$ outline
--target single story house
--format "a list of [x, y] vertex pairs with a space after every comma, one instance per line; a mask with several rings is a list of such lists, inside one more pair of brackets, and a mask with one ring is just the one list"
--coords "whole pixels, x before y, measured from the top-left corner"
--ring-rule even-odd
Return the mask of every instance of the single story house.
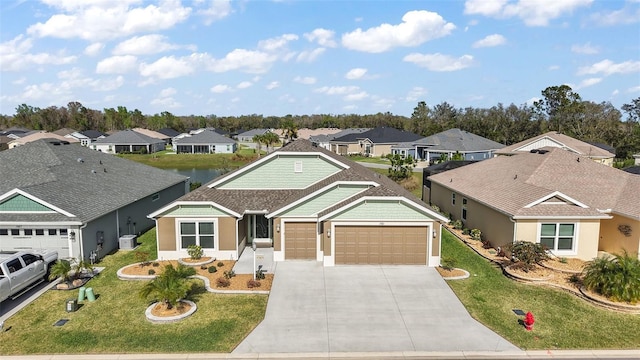
[[330, 141], [337, 138], [350, 134], [357, 133], [362, 133], [372, 129], [369, 128], [348, 128], [350, 129], [345, 129], [333, 134], [324, 134], [314, 135], [310, 136], [308, 140], [312, 142], [313, 145], [329, 150], [331, 150]]
[[344, 264], [411, 264], [439, 266], [441, 223], [449, 221], [406, 190], [391, 180], [343, 157], [312, 145], [308, 140], [299, 139], [233, 172], [226, 174], [199, 188], [149, 215], [156, 222], [158, 254], [159, 259], [173, 259], [186, 257], [188, 245], [201, 245], [205, 255], [223, 259], [237, 259], [245, 249], [253, 244], [273, 247], [273, 261], [301, 259], [320, 261], [325, 266]]
[[143, 128], [134, 128], [133, 130], [139, 133], [143, 134], [152, 138], [159, 139], [165, 142], [165, 146], [171, 144], [172, 137], [160, 132], [155, 131]]
[[44, 131], [33, 131], [26, 135], [11, 141], [8, 144], [8, 148], [12, 149], [16, 147], [24, 145], [31, 142], [43, 139], [55, 139], [59, 141], [65, 141], [71, 143], [77, 143], [78, 140], [71, 138], [64, 137], [64, 136]]
[[221, 135], [212, 129], [205, 129], [204, 131], [177, 139], [173, 141], [173, 150], [177, 153], [212, 154], [210, 153], [234, 153], [237, 149], [237, 143], [233, 140], [225, 136]]
[[333, 135], [338, 133], [342, 131], [341, 129], [337, 128], [317, 128], [315, 129], [303, 128], [297, 130], [297, 139], [305, 139], [310, 140], [312, 136], [325, 135]]
[[597, 257], [599, 252], [619, 253], [625, 250], [632, 254], [639, 254], [640, 248], [640, 177], [589, 159], [589, 157], [555, 147], [548, 147], [511, 156], [500, 156], [429, 176], [430, 188], [425, 189], [423, 199], [435, 205], [454, 219], [461, 219], [467, 229], [480, 228], [483, 237], [495, 247], [502, 247], [520, 240], [541, 243], [557, 256], [579, 258], [587, 261]]
[[253, 137], [257, 135], [263, 135], [270, 131], [269, 129], [253, 129], [238, 134], [237, 137], [238, 142], [253, 142]]
[[471, 161], [492, 158], [495, 151], [504, 147], [504, 145], [494, 141], [460, 129], [454, 128], [411, 142], [398, 144], [391, 147], [392, 153], [403, 156], [410, 156], [419, 161], [423, 161], [432, 162], [439, 159], [444, 155], [447, 159], [451, 159], [453, 155], [457, 153], [463, 156], [463, 159]]
[[570, 151], [587, 157], [595, 161], [605, 164], [612, 167], [615, 154], [602, 148], [557, 132], [548, 132], [518, 143], [507, 146], [495, 152], [496, 155], [514, 155], [518, 153], [525, 152], [546, 147], [555, 147]]
[[156, 225], [145, 216], [188, 192], [188, 178], [183, 176], [58, 140], [39, 140], [1, 153], [0, 155], [0, 250], [44, 249], [57, 250], [60, 258], [81, 258], [86, 260], [93, 256], [98, 259], [118, 248], [120, 236], [129, 235], [138, 235]]
[[354, 154], [370, 157], [381, 157], [391, 153], [391, 147], [400, 143], [412, 142], [422, 138], [420, 135], [413, 133], [389, 127], [379, 127], [360, 133], [353, 133], [335, 138], [329, 141], [330, 145], [330, 150], [336, 153], [344, 156]]
[[92, 149], [111, 154], [126, 153], [154, 153], [165, 149], [165, 144], [164, 140], [153, 138], [130, 129], [117, 132], [104, 138], [98, 139], [91, 144]]

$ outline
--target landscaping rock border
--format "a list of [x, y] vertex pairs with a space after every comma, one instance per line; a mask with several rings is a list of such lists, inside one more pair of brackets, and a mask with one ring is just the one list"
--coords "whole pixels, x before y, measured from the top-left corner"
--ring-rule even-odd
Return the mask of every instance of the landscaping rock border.
[[463, 269], [459, 268], [454, 268], [454, 270], [458, 270], [464, 272], [464, 275], [454, 276], [447, 277], [443, 276], [442, 277], [443, 279], [448, 281], [451, 280], [458, 280], [465, 279], [470, 277], [470, 273], [467, 271]]
[[153, 323], [160, 324], [167, 323], [171, 323], [179, 321], [192, 315], [197, 309], [197, 305], [193, 302], [189, 300], [184, 300], [184, 299], [180, 302], [185, 302], [191, 306], [190, 310], [182, 314], [174, 316], [166, 317], [162, 317], [156, 316], [152, 314], [152, 309], [156, 306], [157, 302], [155, 302], [148, 307], [145, 311], [145, 315], [148, 320]]
[[208, 264], [212, 263], [217, 260], [216, 259], [212, 257], [207, 260], [206, 260], [199, 262], [185, 262], [184, 260], [180, 259], [177, 260], [178, 262], [179, 263], [186, 266], [199, 266]]

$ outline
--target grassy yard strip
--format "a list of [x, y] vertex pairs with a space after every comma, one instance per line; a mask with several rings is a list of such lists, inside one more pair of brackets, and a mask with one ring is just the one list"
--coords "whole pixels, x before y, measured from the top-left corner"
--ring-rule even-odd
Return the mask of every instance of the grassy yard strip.
[[[442, 239], [443, 255], [457, 258], [457, 267], [470, 271], [471, 277], [465, 280], [449, 281], [449, 285], [473, 317], [493, 330], [517, 346], [524, 349], [640, 349], [640, 315], [624, 314], [598, 308], [564, 291], [544, 286], [518, 283], [505, 277], [500, 269], [479, 256], [447, 231], [444, 230]], [[532, 312], [536, 320], [533, 331], [527, 331], [518, 322], [519, 317], [512, 312], [514, 308]]]
[[218, 169], [227, 168], [234, 169], [244, 165], [253, 160], [256, 155], [252, 149], [239, 150], [237, 154], [176, 154], [165, 152], [167, 151], [151, 154], [119, 154], [120, 157], [151, 166], [164, 169]]
[[368, 157], [357, 155], [351, 155], [347, 156], [347, 158], [352, 161], [359, 162], [363, 162], [379, 164], [390, 165], [390, 161], [389, 160], [385, 158], [375, 157]]
[[[122, 266], [136, 262], [133, 251], [120, 251], [105, 258], [97, 265], [105, 268], [102, 273], [84, 285], [93, 288], [98, 298], [95, 302], [84, 301], [78, 312], [66, 313], [65, 300], [77, 297], [79, 291], [65, 291], [51, 290], [6, 321], [4, 327], [9, 330], [0, 335], [0, 354], [8, 355], [48, 353], [63, 353], [68, 354], [91, 353], [214, 352], [230, 352], [263, 319], [267, 301], [267, 295], [210, 294], [206, 292], [201, 281], [193, 280], [192, 284], [195, 294], [190, 298], [196, 302], [198, 309], [194, 315], [177, 323], [167, 324], [152, 324], [146, 320], [144, 313], [149, 303], [139, 297], [138, 292], [144, 281], [120, 281], [115, 273]], [[136, 250], [150, 252], [150, 258], [156, 258], [155, 229], [138, 238], [142, 245]], [[63, 327], [53, 327], [54, 323], [60, 319], [70, 319]]]

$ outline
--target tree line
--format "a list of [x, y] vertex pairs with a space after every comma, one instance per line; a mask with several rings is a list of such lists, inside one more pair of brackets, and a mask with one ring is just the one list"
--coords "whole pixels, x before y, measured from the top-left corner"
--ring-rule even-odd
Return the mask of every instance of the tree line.
[[212, 127], [234, 132], [259, 128], [370, 128], [384, 126], [410, 131], [427, 136], [452, 128], [459, 128], [506, 145], [512, 144], [549, 131], [557, 131], [584, 141], [608, 145], [616, 149], [618, 158], [628, 158], [635, 153], [640, 153], [640, 96], [618, 109], [609, 102], [584, 101], [579, 94], [566, 85], [548, 87], [541, 92], [541, 99], [530, 105], [498, 104], [490, 108], [457, 108], [446, 102], [430, 106], [424, 101], [419, 101], [410, 118], [387, 112], [367, 115], [353, 114], [332, 114], [265, 116], [257, 114], [234, 116], [199, 115], [177, 116], [167, 111], [151, 115], [145, 115], [139, 109], [130, 110], [123, 106], [99, 110], [88, 108], [76, 101], [61, 107], [51, 106], [44, 109], [23, 104], [17, 107], [14, 115], [0, 115], [0, 129], [16, 126], [39, 130], [54, 131], [65, 127], [82, 131], [90, 129], [106, 132], [141, 127], [153, 130], [172, 128], [180, 132], [193, 128]]

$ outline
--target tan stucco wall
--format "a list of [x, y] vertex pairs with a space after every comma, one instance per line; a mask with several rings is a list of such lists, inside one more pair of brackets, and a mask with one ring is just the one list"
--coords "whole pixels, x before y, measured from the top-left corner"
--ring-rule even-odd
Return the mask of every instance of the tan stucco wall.
[[599, 220], [566, 220], [518, 220], [516, 228], [516, 240], [538, 242], [538, 232], [539, 224], [544, 223], [577, 223], [578, 237], [576, 241], [576, 255], [566, 257], [575, 257], [584, 260], [590, 260], [597, 256], [598, 248], [598, 240], [600, 225]]
[[175, 218], [166, 217], [164, 218], [159, 218], [157, 221], [157, 226], [158, 250], [161, 251], [176, 251], [176, 239]]
[[356, 143], [354, 144], [348, 144], [347, 149], [347, 154], [351, 154], [360, 153], [364, 150], [360, 146], [360, 144]]
[[[630, 254], [636, 254], [640, 253], [640, 221], [617, 215], [613, 215], [613, 219], [601, 221], [600, 234], [600, 241], [599, 250], [614, 254], [621, 254], [625, 248]], [[627, 225], [631, 227], [631, 236], [627, 237], [617, 229], [621, 225]]]
[[391, 145], [389, 144], [384, 144], [380, 145], [373, 145], [372, 148], [373, 151], [372, 154], [373, 157], [381, 157], [385, 155], [387, 155], [391, 153]]
[[431, 256], [440, 256], [440, 252], [441, 230], [441, 224], [437, 222], [433, 222], [432, 225], [432, 231], [435, 231], [436, 235], [437, 236], [433, 237], [433, 233], [428, 235], [431, 237], [432, 246], [431, 251]]
[[237, 246], [236, 233], [236, 219], [232, 217], [219, 217], [218, 220], [218, 227], [219, 237], [218, 242], [219, 250], [236, 250]]
[[324, 254], [324, 256], [329, 256], [332, 254], [331, 249], [331, 238], [327, 236], [327, 231], [331, 230], [331, 221], [325, 221], [327, 222], [323, 222], [322, 228], [323, 232], [321, 235], [321, 248]]
[[[273, 221], [273, 243], [274, 251], [281, 251], [282, 249], [282, 230], [283, 228], [281, 218], [274, 218]], [[281, 231], [275, 231], [278, 226], [280, 227]]]

